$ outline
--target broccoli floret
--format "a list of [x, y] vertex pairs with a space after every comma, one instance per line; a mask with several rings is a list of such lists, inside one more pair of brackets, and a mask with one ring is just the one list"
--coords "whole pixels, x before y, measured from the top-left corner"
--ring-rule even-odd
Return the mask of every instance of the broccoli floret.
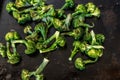
[[31, 6], [31, 5], [29, 1], [30, 0], [15, 0], [15, 6], [18, 8], [27, 7]]
[[77, 58], [75, 61], [75, 68], [77, 68], [79, 70], [83, 70], [87, 67], [85, 65], [87, 64], [94, 63], [99, 59], [96, 58], [95, 60], [91, 60], [87, 59], [89, 60], [84, 60], [81, 58]]
[[80, 27], [78, 28], [71, 30], [73, 31], [62, 33], [62, 35], [67, 35], [72, 37], [76, 40], [79, 40], [82, 36], [84, 32], [83, 28]]
[[31, 71], [24, 69], [23, 68], [21, 75], [22, 80], [29, 80], [31, 76], [34, 76], [35, 78], [35, 80], [43, 80], [44, 78], [43, 74], [42, 73], [42, 72], [45, 68], [47, 65], [49, 61], [48, 59], [44, 58], [43, 62], [42, 62], [38, 68], [34, 71], [29, 72]]
[[100, 17], [100, 11], [98, 7], [95, 6], [97, 5], [95, 5], [91, 2], [90, 2], [86, 4], [87, 11], [89, 15], [87, 16], [90, 17], [88, 16], [92, 17], [90, 16]]
[[61, 20], [57, 18], [53, 18], [52, 21], [52, 23], [55, 29], [57, 29], [57, 30], [62, 32], [63, 31], [69, 31], [70, 23], [72, 19], [71, 13], [70, 15], [69, 13], [65, 19], [61, 21]]
[[29, 14], [21, 14], [19, 18], [18, 17], [18, 22], [19, 24], [23, 24], [29, 21], [31, 21], [31, 18]]
[[47, 36], [48, 28], [45, 23], [40, 22], [42, 23], [37, 24], [34, 29], [35, 31], [39, 33], [40, 32], [43, 38], [43, 40], [46, 40]]
[[19, 36], [18, 32], [14, 31], [9, 31], [11, 32], [6, 33], [5, 38], [6, 41], [8, 41], [20, 39], [20, 34]]
[[51, 37], [44, 41], [45, 40], [41, 40], [36, 44], [36, 48], [40, 50], [46, 48], [51, 41], [58, 38], [60, 34], [59, 30], [58, 32], [57, 30]]
[[71, 15], [74, 16], [81, 15], [82, 14], [86, 14], [87, 11], [85, 5], [81, 4], [78, 4], [76, 8], [75, 7], [75, 12]]
[[0, 54], [2, 57], [6, 57], [6, 46], [4, 44], [0, 43]]
[[6, 9], [8, 13], [10, 13], [14, 11], [18, 11], [15, 7], [15, 6], [13, 2], [9, 2], [6, 6]]
[[55, 39], [57, 40], [48, 48], [43, 49], [39, 50], [41, 52], [39, 53], [44, 53], [52, 51], [59, 47], [64, 47], [66, 42], [65, 38], [62, 36], [57, 36], [59, 37]]
[[73, 8], [75, 4], [74, 1], [75, 0], [65, 0], [65, 4], [63, 5], [61, 9], [63, 10], [64, 9]]
[[105, 36], [102, 34], [97, 34], [95, 35], [96, 41], [97, 43], [101, 45], [102, 45], [105, 40]]

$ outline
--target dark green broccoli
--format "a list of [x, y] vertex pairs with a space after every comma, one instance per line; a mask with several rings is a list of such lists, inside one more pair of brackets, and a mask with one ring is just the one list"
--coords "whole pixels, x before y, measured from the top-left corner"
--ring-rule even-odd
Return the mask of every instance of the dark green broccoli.
[[65, 19], [61, 21], [60, 19], [56, 18], [52, 18], [52, 23], [55, 29], [59, 30], [60, 31], [69, 31], [69, 29], [72, 18], [71, 14], [68, 14], [66, 18]]
[[72, 37], [76, 40], [79, 40], [82, 36], [84, 33], [84, 29], [80, 27], [78, 28], [71, 30], [73, 31], [62, 33], [62, 35], [67, 35]]
[[46, 48], [44, 49], [45, 48], [38, 50], [41, 52], [39, 53], [44, 53], [52, 51], [59, 47], [64, 47], [66, 42], [65, 38], [64, 37], [60, 35], [60, 37], [59, 35], [57, 39], [56, 37], [56, 41], [48, 48]]
[[25, 49], [25, 54], [31, 54], [35, 52], [36, 50], [35, 44], [36, 45], [34, 41], [30, 40], [13, 40], [12, 42], [13, 44], [17, 44], [21, 43], [25, 45], [27, 49]]
[[82, 27], [89, 28], [93, 28], [94, 26], [94, 24], [90, 25], [90, 24], [85, 23], [85, 17], [82, 15], [77, 15], [79, 16], [75, 16], [73, 19], [72, 23], [75, 29], [76, 28], [82, 26]]
[[39, 36], [37, 31], [32, 31], [32, 27], [29, 25], [24, 28], [24, 33], [28, 35], [26, 36], [25, 37], [26, 40], [31, 40], [35, 42], [39, 40], [38, 39]]
[[29, 80], [31, 76], [34, 76], [35, 78], [35, 80], [43, 80], [44, 78], [43, 74], [42, 73], [42, 72], [47, 65], [49, 61], [48, 59], [44, 58], [43, 62], [42, 62], [38, 68], [34, 71], [30, 72], [29, 70], [23, 69], [21, 75], [22, 80]]
[[75, 4], [74, 1], [75, 0], [65, 0], [65, 4], [63, 5], [61, 9], [63, 10], [64, 9], [73, 8]]
[[6, 57], [7, 53], [6, 55], [6, 46], [4, 44], [0, 43], [0, 54], [2, 57]]
[[37, 24], [34, 29], [35, 31], [39, 33], [40, 32], [43, 38], [43, 40], [46, 40], [47, 36], [48, 28], [46, 24], [41, 22], [42, 23]]
[[81, 4], [78, 4], [76, 8], [75, 7], [75, 12], [71, 15], [74, 16], [81, 15], [82, 13], [82, 15], [87, 13], [87, 11], [85, 5]]
[[98, 60], [97, 58], [94, 60], [84, 60], [81, 58], [77, 58], [75, 61], [75, 68], [77, 68], [79, 70], [84, 70], [85, 68], [86, 63], [87, 64], [94, 63]]
[[58, 38], [60, 34], [59, 30], [58, 32], [57, 30], [51, 37], [44, 41], [44, 40], [37, 41], [39, 42], [36, 44], [36, 48], [40, 50], [46, 48], [51, 41]]
[[21, 14], [19, 18], [17, 19], [19, 24], [23, 24], [29, 21], [31, 21], [31, 19], [30, 14]]

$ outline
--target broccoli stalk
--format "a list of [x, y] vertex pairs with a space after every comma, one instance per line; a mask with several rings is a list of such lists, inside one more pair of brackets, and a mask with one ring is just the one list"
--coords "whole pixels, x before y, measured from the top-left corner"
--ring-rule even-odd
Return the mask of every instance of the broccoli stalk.
[[64, 37], [62, 36], [58, 36], [60, 37], [56, 38], [56, 40], [49, 48], [45, 48], [44, 50], [44, 48], [39, 50], [41, 52], [39, 53], [44, 53], [52, 51], [56, 49], [57, 48], [59, 47], [57, 46], [63, 47], [64, 47], [64, 46], [66, 42]]
[[99, 59], [97, 58], [94, 60], [84, 60], [81, 58], [77, 58], [75, 61], [75, 68], [77, 68], [79, 70], [84, 70], [85, 68], [86, 63], [87, 64], [94, 63]]
[[0, 54], [2, 57], [6, 57], [7, 53], [6, 55], [6, 46], [4, 44], [0, 43]]
[[58, 38], [60, 34], [59, 30], [58, 32], [57, 30], [51, 37], [44, 41], [43, 40], [38, 42], [36, 45], [36, 48], [40, 50], [46, 48], [49, 43], [53, 40]]
[[25, 45], [27, 49], [25, 50], [25, 54], [31, 54], [35, 52], [36, 50], [35, 46], [35, 42], [31, 40], [14, 40], [13, 39], [12, 44], [17, 44], [21, 43]]
[[82, 44], [78, 41], [74, 41], [73, 44], [74, 49], [73, 49], [69, 58], [69, 61], [72, 61], [73, 57], [79, 52], [79, 45]]
[[38, 68], [34, 71], [30, 72], [29, 70], [23, 69], [21, 75], [22, 80], [29, 80], [31, 76], [35, 76], [35, 80], [43, 80], [44, 78], [43, 74], [42, 73], [42, 72], [47, 65], [49, 61], [48, 59], [44, 58], [43, 62], [42, 62]]

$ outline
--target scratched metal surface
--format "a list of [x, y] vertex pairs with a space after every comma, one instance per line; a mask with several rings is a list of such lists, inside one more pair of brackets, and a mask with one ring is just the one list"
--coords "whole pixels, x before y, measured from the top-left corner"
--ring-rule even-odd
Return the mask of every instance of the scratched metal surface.
[[[66, 39], [69, 40], [69, 43], [67, 43], [67, 47], [66, 49], [58, 50], [51, 52], [48, 54], [50, 61], [49, 65], [47, 66], [43, 72], [46, 78], [46, 80], [120, 80], [120, 1], [118, 0], [75, 0], [75, 2], [76, 4], [81, 3], [86, 3], [91, 1], [95, 3], [96, 5], [100, 7], [101, 11], [101, 18], [95, 21], [95, 25], [96, 25], [95, 29], [94, 29], [96, 33], [102, 33], [106, 36], [105, 45], [104, 43], [105, 48], [103, 57], [99, 59], [99, 60], [97, 63], [90, 65], [87, 66], [86, 70], [82, 71], [79, 71], [74, 68], [73, 62], [69, 62], [68, 59], [70, 52], [72, 48], [72, 40], [69, 38]], [[20, 45], [18, 49], [18, 51], [22, 57], [22, 59], [20, 63], [16, 65], [11, 65], [6, 62], [8, 60], [0, 56], [0, 80], [21, 80], [20, 77], [20, 73], [23, 68], [30, 70], [35, 70], [42, 61], [43, 57], [43, 55], [39, 54], [36, 51], [35, 55], [29, 56], [25, 55], [24, 52], [24, 46]], [[19, 32], [22, 37], [26, 36], [23, 33], [23, 26], [19, 25], [13, 17], [6, 12], [5, 7], [9, 0], [0, 0], [0, 42], [1, 42], [5, 43], [4, 38], [5, 33], [6, 33], [12, 29], [14, 29]], [[50, 0], [46, 2], [49, 4], [55, 4], [53, 5], [57, 8], [60, 8], [63, 4], [64, 0]]]

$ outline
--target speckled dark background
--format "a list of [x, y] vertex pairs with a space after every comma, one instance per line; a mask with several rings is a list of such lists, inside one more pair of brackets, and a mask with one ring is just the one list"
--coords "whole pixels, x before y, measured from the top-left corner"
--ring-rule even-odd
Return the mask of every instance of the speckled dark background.
[[[101, 19], [95, 20], [95, 29], [94, 27], [95, 33], [103, 33], [106, 37], [106, 39], [104, 45], [105, 47], [104, 54], [99, 60], [97, 63], [90, 65], [87, 66], [86, 70], [82, 71], [79, 71], [75, 69], [73, 63], [68, 61], [68, 58], [72, 49], [72, 39], [68, 37], [67, 40], [69, 40], [69, 41], [66, 48], [61, 50], [57, 50], [48, 54], [50, 61], [49, 65], [47, 66], [43, 72], [46, 78], [46, 80], [120, 80], [120, 0], [75, 0], [76, 5], [77, 4], [80, 3], [84, 3], [84, 4], [91, 1], [95, 3], [96, 5], [100, 7], [101, 11], [101, 16], [100, 18]], [[22, 57], [22, 59], [20, 63], [16, 65], [12, 65], [7, 63], [7, 59], [3, 58], [0, 55], [0, 80], [21, 80], [20, 77], [20, 73], [23, 68], [30, 70], [35, 70], [43, 60], [43, 55], [37, 53], [34, 55], [29, 56], [24, 54], [24, 49], [25, 47], [21, 45], [18, 46], [18, 51]], [[5, 7], [7, 3], [10, 0], [0, 0], [0, 42], [1, 42], [5, 43], [4, 38], [5, 33], [6, 33], [12, 29], [14, 29], [20, 33], [22, 37], [26, 36], [23, 34], [23, 26], [19, 25], [13, 17], [6, 12]], [[64, 0], [48, 0], [47, 3], [50, 4], [55, 4], [53, 5], [57, 8], [60, 8], [63, 4]]]

